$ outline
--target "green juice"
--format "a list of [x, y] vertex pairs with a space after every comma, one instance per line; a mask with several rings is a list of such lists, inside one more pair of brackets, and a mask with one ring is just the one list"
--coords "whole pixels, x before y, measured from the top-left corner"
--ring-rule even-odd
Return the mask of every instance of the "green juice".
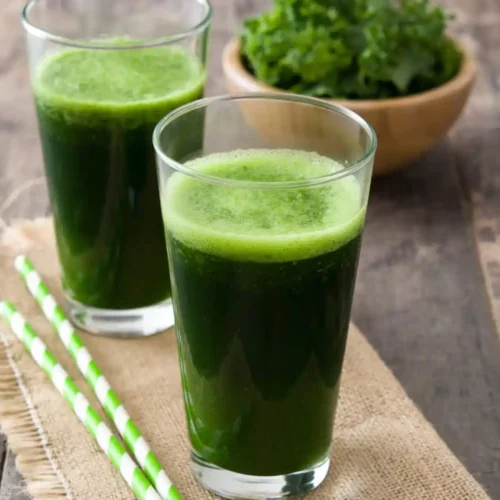
[[[236, 188], [207, 183], [175, 172], [167, 181], [161, 193], [174, 292], [174, 301], [183, 386], [190, 437], [195, 454], [204, 461], [235, 472], [252, 475], [271, 476], [300, 471], [318, 464], [328, 456], [347, 333], [365, 210], [360, 184], [353, 176], [312, 188], [272, 190]], [[226, 179], [271, 182], [301, 180], [326, 175], [343, 167], [331, 160], [312, 153], [283, 150], [248, 150], [207, 156], [189, 163], [190, 168]]]
[[38, 120], [64, 286], [70, 298], [86, 305], [106, 309], [131, 309], [154, 304], [170, 297], [167, 257], [156, 176], [155, 156], [151, 138], [154, 127], [163, 116], [179, 106], [201, 97], [204, 85], [204, 71], [198, 60], [179, 48], [162, 48], [134, 50], [67, 50], [47, 58], [36, 71], [33, 82]]

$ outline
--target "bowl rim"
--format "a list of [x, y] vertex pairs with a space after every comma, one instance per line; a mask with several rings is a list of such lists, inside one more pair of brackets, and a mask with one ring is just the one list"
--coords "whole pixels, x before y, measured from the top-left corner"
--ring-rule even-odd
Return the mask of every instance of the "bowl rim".
[[[319, 98], [328, 102], [346, 106], [355, 111], [370, 110], [381, 110], [398, 106], [413, 106], [438, 100], [472, 84], [475, 79], [477, 71], [476, 64], [471, 54], [460, 41], [453, 39], [462, 53], [463, 58], [460, 70], [452, 79], [439, 86], [426, 91], [406, 96], [380, 99], [349, 99]], [[285, 90], [267, 84], [260, 81], [245, 68], [242, 62], [240, 54], [241, 44], [238, 37], [234, 37], [225, 46], [222, 57], [223, 63], [223, 69], [226, 76], [238, 81], [245, 87], [245, 91], [253, 91], [283, 93], [290, 93]]]

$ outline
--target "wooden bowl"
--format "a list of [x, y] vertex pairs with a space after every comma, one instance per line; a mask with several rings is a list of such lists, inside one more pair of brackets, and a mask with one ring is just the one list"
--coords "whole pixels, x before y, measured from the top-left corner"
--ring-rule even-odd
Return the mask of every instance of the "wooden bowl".
[[[378, 148], [375, 161], [374, 175], [384, 175], [397, 170], [412, 162], [430, 150], [447, 132], [461, 114], [475, 80], [476, 68], [474, 61], [467, 51], [463, 49], [463, 60], [461, 69], [457, 76], [443, 85], [425, 92], [404, 97], [376, 100], [343, 100], [325, 99], [329, 102], [345, 106], [361, 116], [370, 123], [376, 132], [378, 139]], [[228, 89], [231, 93], [252, 92], [286, 92], [280, 89], [265, 84], [256, 79], [242, 64], [239, 39], [232, 39], [223, 51], [223, 69]], [[261, 129], [276, 130], [277, 124], [272, 124], [273, 114], [259, 113], [259, 119], [256, 114], [252, 120], [254, 126]], [[315, 121], [313, 117], [305, 118], [310, 123]], [[255, 122], [260, 119], [260, 124]]]

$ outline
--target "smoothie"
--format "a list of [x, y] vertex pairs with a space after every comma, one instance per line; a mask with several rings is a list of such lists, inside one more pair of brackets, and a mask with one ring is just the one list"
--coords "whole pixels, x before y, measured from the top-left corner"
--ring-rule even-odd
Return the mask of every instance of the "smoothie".
[[[232, 471], [250, 475], [271, 476], [300, 471], [319, 464], [328, 456], [347, 333], [365, 209], [360, 185], [353, 176], [311, 188], [283, 189], [236, 188], [201, 181], [175, 172], [162, 187], [162, 203], [172, 276], [182, 379], [190, 437], [195, 455], [204, 461]], [[224, 179], [271, 182], [302, 180], [323, 176], [343, 168], [332, 160], [313, 153], [263, 149], [210, 155], [188, 163], [189, 168]]]
[[156, 177], [155, 157], [151, 139], [155, 124], [167, 113], [176, 107], [201, 97], [204, 85], [204, 71], [200, 62], [180, 48], [161, 47], [135, 50], [67, 50], [46, 58], [34, 75], [33, 84], [39, 125], [64, 286], [70, 298], [86, 305], [104, 309], [131, 309], [155, 304], [170, 296], [167, 259]]

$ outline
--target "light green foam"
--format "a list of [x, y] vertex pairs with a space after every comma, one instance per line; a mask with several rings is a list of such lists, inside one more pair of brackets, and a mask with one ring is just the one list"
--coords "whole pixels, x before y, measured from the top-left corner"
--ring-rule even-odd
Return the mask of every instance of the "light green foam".
[[200, 93], [204, 83], [205, 73], [198, 59], [179, 47], [158, 47], [143, 49], [109, 50], [69, 49], [46, 58], [36, 71], [33, 83], [35, 94], [39, 100], [45, 101], [49, 105], [92, 110], [101, 109], [125, 111], [143, 105], [153, 106], [169, 100], [174, 104], [176, 100], [183, 101], [187, 95]]
[[[354, 176], [349, 176], [333, 182], [312, 188], [292, 189], [246, 189], [217, 185], [201, 181], [180, 173], [176, 173], [169, 178], [163, 193], [163, 210], [167, 228], [175, 238], [189, 246], [208, 253], [240, 261], [281, 262], [311, 258], [337, 249], [358, 235], [363, 225], [365, 212], [361, 187]], [[189, 163], [190, 168], [225, 179], [272, 182], [313, 179], [343, 169], [340, 164], [314, 153], [288, 150], [261, 150], [245, 150], [209, 155]]]

